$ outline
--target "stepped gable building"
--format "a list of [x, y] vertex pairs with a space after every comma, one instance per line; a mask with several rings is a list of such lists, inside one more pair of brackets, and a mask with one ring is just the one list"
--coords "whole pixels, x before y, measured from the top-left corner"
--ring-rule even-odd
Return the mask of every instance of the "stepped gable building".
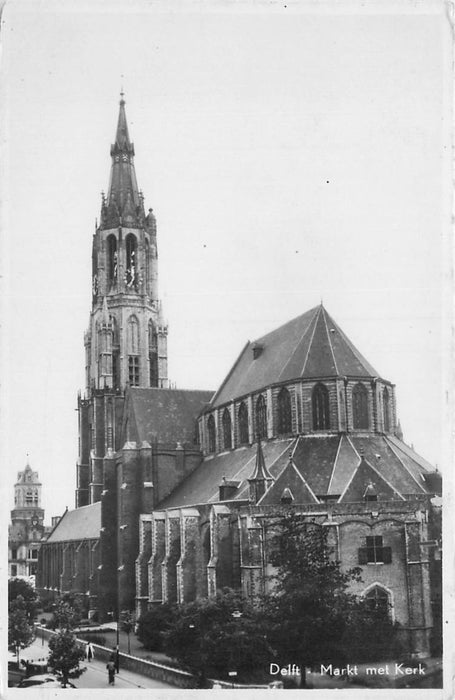
[[42, 542], [46, 537], [50, 529], [44, 525], [44, 510], [41, 505], [41, 491], [42, 485], [39, 479], [38, 472], [32, 470], [31, 465], [27, 463], [24, 470], [19, 472], [17, 476], [17, 481], [14, 487], [14, 508], [11, 512], [11, 522], [8, 535], [8, 573], [10, 577], [35, 577], [38, 563], [38, 553]]
[[40, 557], [38, 583], [42, 595], [53, 595], [72, 590], [86, 595], [89, 609], [103, 617], [108, 612], [135, 608], [135, 562], [138, 552], [140, 513], [151, 509], [200, 463], [202, 455], [196, 441], [196, 418], [213, 395], [213, 391], [176, 391], [168, 388], [167, 359], [167, 329], [158, 295], [157, 225], [152, 209], [145, 212], [143, 195], [137, 184], [134, 162], [134, 145], [130, 140], [122, 94], [114, 144], [110, 147], [111, 171], [107, 194], [102, 195], [100, 220], [93, 237], [92, 254], [92, 306], [85, 340], [86, 392], [78, 397], [79, 433], [79, 456], [77, 464], [76, 510], [67, 512], [54, 529]]
[[211, 594], [225, 586], [239, 588], [251, 598], [267, 590], [267, 574], [272, 573], [267, 554], [274, 514], [290, 507], [329, 528], [331, 541], [344, 569], [361, 565], [363, 581], [352, 588], [378, 606], [388, 601], [411, 651], [424, 652], [429, 648], [432, 626], [432, 587], [437, 587], [435, 511], [431, 500], [440, 490], [440, 474], [403, 442], [396, 414], [395, 387], [373, 370], [321, 304], [253, 343], [248, 343], [214, 397], [197, 421], [204, 461], [152, 510], [141, 515], [139, 556], [137, 562], [137, 613], [160, 601], [185, 601]]

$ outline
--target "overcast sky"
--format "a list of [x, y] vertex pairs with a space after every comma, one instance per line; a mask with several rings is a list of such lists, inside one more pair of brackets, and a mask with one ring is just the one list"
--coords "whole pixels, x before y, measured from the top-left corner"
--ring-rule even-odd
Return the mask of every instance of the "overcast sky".
[[91, 244], [102, 191], [107, 189], [120, 90], [124, 87], [130, 135], [135, 144], [137, 182], [157, 217], [160, 293], [169, 327], [169, 377], [180, 388], [216, 389], [246, 343], [320, 303], [321, 297], [328, 311], [380, 375], [397, 385], [398, 411], [406, 442], [443, 471], [449, 464], [444, 444], [446, 409], [450, 257], [449, 234], [450, 33], [442, 2], [261, 3], [137, 2], [43, 2], [11, 1], [3, 13], [1, 83], [2, 113], [2, 251], [3, 295], [2, 486], [11, 509], [16, 476], [28, 459], [41, 478], [46, 519], [74, 505], [77, 451], [77, 391], [84, 388], [84, 337], [91, 304]]

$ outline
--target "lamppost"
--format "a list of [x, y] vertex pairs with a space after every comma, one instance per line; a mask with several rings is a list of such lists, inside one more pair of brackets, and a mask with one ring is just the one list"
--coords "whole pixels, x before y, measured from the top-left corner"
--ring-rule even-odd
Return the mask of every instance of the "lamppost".
[[[116, 647], [113, 648], [113, 654], [112, 654], [115, 665], [116, 673], [119, 673], [119, 615], [117, 612], [116, 629]], [[112, 621], [115, 622], [115, 611], [110, 611], [106, 614], [111, 617]]]
[[[233, 618], [235, 622], [241, 618], [243, 614], [240, 610], [236, 609], [231, 613], [231, 617]], [[236, 679], [238, 674], [237, 670], [233, 670], [228, 672], [229, 677], [232, 679], [232, 688], [236, 687], [235, 686], [234, 680]], [[237, 645], [235, 645], [234, 655], [237, 657]]]

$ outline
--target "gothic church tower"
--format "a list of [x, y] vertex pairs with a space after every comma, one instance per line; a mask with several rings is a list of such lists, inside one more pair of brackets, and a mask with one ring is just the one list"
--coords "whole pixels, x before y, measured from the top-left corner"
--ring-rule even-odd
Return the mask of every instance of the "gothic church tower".
[[103, 459], [119, 449], [120, 420], [126, 386], [167, 388], [167, 370], [167, 328], [163, 320], [157, 291], [158, 269], [156, 222], [152, 209], [145, 213], [143, 196], [137, 185], [134, 163], [134, 146], [129, 137], [124, 101], [122, 93], [115, 139], [110, 152], [112, 161], [108, 193], [102, 195], [100, 222], [93, 237], [92, 260], [92, 306], [88, 329], [85, 335], [86, 369], [86, 391], [84, 397], [79, 396], [79, 439], [78, 481], [76, 495], [76, 508], [100, 500], [103, 489]]

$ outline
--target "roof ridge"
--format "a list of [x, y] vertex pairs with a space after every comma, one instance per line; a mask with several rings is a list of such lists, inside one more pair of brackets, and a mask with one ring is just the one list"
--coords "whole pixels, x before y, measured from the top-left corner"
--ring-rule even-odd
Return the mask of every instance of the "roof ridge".
[[326, 330], [328, 341], [329, 346], [331, 351], [334, 363], [336, 374], [338, 375], [340, 374], [338, 368], [334, 351], [330, 335], [327, 324], [327, 313], [324, 307], [321, 306], [324, 323]]
[[317, 308], [317, 312], [313, 318], [310, 324], [314, 321], [314, 325], [312, 333], [309, 344], [307, 350], [306, 356], [299, 376], [303, 376], [305, 369], [306, 365], [308, 361], [309, 354], [314, 337], [317, 325], [318, 318], [321, 311], [321, 306], [317, 307], [315, 308]]
[[[305, 329], [295, 347], [294, 350], [289, 357], [287, 361], [281, 369], [280, 373], [280, 377], [286, 368], [293, 359], [298, 350], [300, 345], [305, 337], [308, 333], [312, 323], [313, 323], [314, 319], [317, 315], [317, 313], [313, 317], [308, 325]], [[311, 338], [310, 341], [307, 353], [307, 358], [308, 356], [309, 349], [311, 345]], [[301, 315], [301, 316], [305, 315], [311, 312], [313, 310], [310, 310]], [[316, 310], [321, 307], [314, 307], [314, 310]], [[301, 317], [296, 317], [295, 321]], [[291, 323], [292, 321], [288, 322]], [[314, 329], [313, 334], [314, 336]]]
[[396, 447], [394, 449], [393, 442], [389, 441], [386, 435], [384, 435], [384, 438], [386, 442], [389, 446], [392, 451], [395, 455], [406, 471], [411, 477], [423, 492], [425, 493], [426, 491], [414, 476], [403, 461], [397, 452]]

